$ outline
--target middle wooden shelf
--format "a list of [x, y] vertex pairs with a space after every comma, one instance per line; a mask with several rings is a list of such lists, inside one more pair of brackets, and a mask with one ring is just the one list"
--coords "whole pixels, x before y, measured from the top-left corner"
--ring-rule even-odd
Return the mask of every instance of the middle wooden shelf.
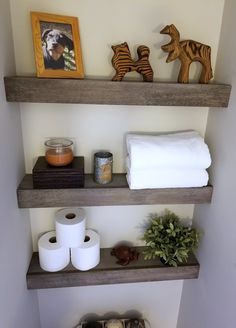
[[106, 185], [100, 185], [94, 182], [92, 174], [85, 174], [85, 184], [84, 188], [56, 189], [34, 189], [33, 184], [32, 175], [27, 173], [17, 189], [18, 205], [21, 208], [44, 208], [48, 207], [87, 206], [101, 206], [124, 205], [137, 205], [160, 204], [191, 204], [210, 203], [211, 201], [213, 188], [212, 186], [187, 188], [174, 188], [152, 189], [130, 190], [127, 183], [125, 174], [113, 174], [113, 181]]
[[29, 269], [27, 275], [27, 285], [28, 289], [37, 289], [52, 288], [97, 285], [145, 282], [169, 280], [188, 279], [194, 279], [198, 278], [199, 270], [199, 263], [193, 254], [190, 254], [187, 263], [174, 267], [163, 265], [158, 258], [154, 260], [144, 260], [142, 253], [145, 247], [135, 247], [139, 253], [139, 260], [130, 262], [128, 266], [122, 266], [116, 263], [117, 259], [113, 256], [111, 256], [111, 248], [105, 248], [101, 249], [101, 261], [96, 267], [88, 271], [80, 271], [75, 269], [71, 264], [61, 271], [57, 272], [47, 272], [41, 269], [39, 263], [38, 253], [33, 254]]

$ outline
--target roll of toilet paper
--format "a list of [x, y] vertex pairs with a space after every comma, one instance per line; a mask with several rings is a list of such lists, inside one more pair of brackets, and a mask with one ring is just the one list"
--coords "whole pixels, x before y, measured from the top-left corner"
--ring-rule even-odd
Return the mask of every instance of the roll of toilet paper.
[[70, 250], [68, 247], [64, 247], [60, 245], [57, 241], [56, 236], [56, 232], [54, 231], [50, 231], [41, 236], [38, 241], [39, 260], [40, 266], [42, 269], [46, 271], [53, 272], [61, 270], [64, 268], [69, 264], [70, 260]]
[[85, 211], [81, 208], [65, 208], [57, 211], [55, 218], [56, 228], [56, 234], [58, 243], [66, 247], [77, 247], [84, 242], [85, 234], [85, 224], [86, 220], [85, 215]]
[[86, 230], [85, 233], [85, 238], [83, 244], [76, 248], [72, 248], [71, 251], [71, 261], [74, 267], [78, 269], [78, 270], [85, 271], [90, 269], [96, 266], [100, 261], [100, 237], [95, 231], [91, 230]]

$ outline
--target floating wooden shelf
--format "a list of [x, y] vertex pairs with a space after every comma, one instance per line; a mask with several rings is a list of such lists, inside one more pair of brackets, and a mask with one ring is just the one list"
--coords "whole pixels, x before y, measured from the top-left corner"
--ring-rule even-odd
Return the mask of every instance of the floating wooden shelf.
[[56, 79], [29, 77], [4, 77], [7, 101], [14, 102], [51, 103], [69, 103], [92, 104], [127, 105], [175, 106], [218, 107], [227, 107], [231, 89], [231, 85], [217, 84], [212, 83], [206, 84], [191, 84], [169, 83], [159, 83], [157, 82], [149, 83], [129, 81], [116, 82], [108, 80], [88, 79], [81, 80], [77, 79]]
[[19, 208], [36, 208], [53, 207], [76, 206], [99, 206], [122, 205], [133, 205], [156, 204], [191, 204], [210, 203], [212, 195], [213, 187], [209, 186], [198, 188], [175, 188], [153, 189], [131, 190], [128, 187], [125, 174], [113, 174], [113, 179], [112, 183], [105, 185], [99, 185], [93, 181], [93, 175], [89, 174], [85, 174], [85, 187], [77, 189], [33, 189], [32, 175], [29, 174], [24, 177], [17, 190], [18, 202]]
[[101, 249], [101, 260], [98, 266], [88, 271], [77, 271], [70, 263], [64, 270], [54, 273], [46, 272], [39, 267], [38, 253], [33, 254], [27, 275], [27, 283], [28, 289], [37, 289], [50, 288], [69, 287], [95, 285], [144, 282], [170, 280], [187, 279], [197, 278], [199, 271], [199, 265], [194, 255], [190, 255], [187, 263], [176, 267], [171, 267], [163, 265], [158, 259], [147, 261], [143, 259], [142, 251], [144, 250], [144, 247], [136, 247], [140, 254], [138, 261], [133, 261], [127, 266], [121, 266], [116, 263], [116, 258], [110, 255], [111, 248]]

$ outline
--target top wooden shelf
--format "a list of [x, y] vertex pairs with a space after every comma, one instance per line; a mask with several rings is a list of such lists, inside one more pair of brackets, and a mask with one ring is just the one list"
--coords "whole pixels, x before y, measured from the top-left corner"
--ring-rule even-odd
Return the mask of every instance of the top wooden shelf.
[[231, 85], [210, 83], [211, 84], [181, 84], [177, 83], [141, 82], [128, 81], [116, 82], [108, 80], [92, 79], [59, 79], [28, 77], [16, 77], [4, 77], [7, 101], [13, 102], [50, 103], [91, 104], [124, 105], [176, 106], [214, 107], [227, 107], [230, 95]]

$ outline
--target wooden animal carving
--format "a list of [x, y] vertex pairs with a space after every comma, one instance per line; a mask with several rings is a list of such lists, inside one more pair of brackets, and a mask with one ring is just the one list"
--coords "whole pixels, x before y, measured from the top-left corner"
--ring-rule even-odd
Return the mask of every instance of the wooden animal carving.
[[112, 79], [114, 81], [121, 81], [127, 72], [136, 71], [142, 75], [145, 82], [153, 82], [153, 71], [151, 66], [149, 62], [149, 57], [150, 51], [148, 47], [144, 45], [139, 46], [137, 50], [138, 56], [137, 62], [132, 59], [128, 45], [125, 41], [124, 43], [117, 45], [112, 46], [113, 52], [114, 50], [114, 55], [112, 59], [112, 64], [116, 71], [116, 73]]
[[160, 33], [170, 35], [171, 39], [170, 43], [166, 44], [161, 47], [164, 52], [169, 52], [166, 62], [170, 62], [178, 58], [181, 62], [181, 66], [178, 78], [179, 83], [189, 83], [189, 72], [190, 64], [194, 61], [199, 61], [202, 65], [202, 69], [199, 81], [199, 83], [208, 83], [211, 78], [213, 77], [212, 73], [211, 62], [211, 50], [210, 46], [201, 43], [193, 40], [188, 40], [180, 41], [180, 36], [179, 32], [175, 26], [171, 24], [162, 29]]
[[120, 245], [122, 246], [118, 246], [112, 249], [111, 254], [111, 255], [115, 256], [118, 260], [117, 263], [124, 266], [128, 265], [131, 261], [136, 260], [138, 259], [139, 253], [133, 248], [131, 248], [125, 245]]

